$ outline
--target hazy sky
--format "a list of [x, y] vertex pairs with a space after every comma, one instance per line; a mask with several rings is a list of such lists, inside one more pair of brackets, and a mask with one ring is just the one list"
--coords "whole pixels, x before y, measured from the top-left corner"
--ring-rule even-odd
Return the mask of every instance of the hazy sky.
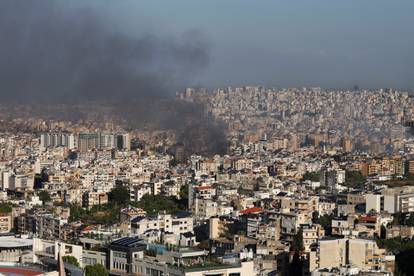
[[146, 1], [132, 0], [95, 0], [87, 1], [70, 1], [70, 5], [77, 8], [81, 5], [87, 6], [96, 12], [104, 14], [114, 27], [132, 35], [157, 34], [178, 37], [189, 32], [196, 32], [204, 37], [209, 49], [210, 60], [206, 68], [191, 80], [191, 85], [213, 86], [242, 85], [260, 85], [282, 87], [295, 86], [350, 87], [357, 85], [364, 87], [392, 87], [414, 89], [414, 1], [384, 0], [268, 0], [150, 0]]

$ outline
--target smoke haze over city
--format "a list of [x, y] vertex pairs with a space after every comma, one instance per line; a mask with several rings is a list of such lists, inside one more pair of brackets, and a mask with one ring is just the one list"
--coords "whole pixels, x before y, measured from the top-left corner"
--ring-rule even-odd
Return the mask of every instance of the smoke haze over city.
[[184, 32], [178, 36], [170, 35], [160, 35], [144, 31], [130, 35], [111, 26], [112, 19], [104, 16], [99, 8], [75, 7], [70, 8], [62, 1], [27, 2], [19, 1], [1, 1], [0, 6], [0, 35], [3, 39], [0, 48], [0, 96], [2, 100], [21, 102], [62, 102], [66, 103], [90, 101], [109, 102], [122, 102], [141, 101], [148, 97], [162, 97], [171, 96], [177, 87], [205, 67], [209, 61], [208, 44], [201, 33], [194, 30]]
[[350, 88], [356, 85], [366, 88], [389, 87], [411, 89], [414, 85], [410, 73], [414, 65], [412, 50], [414, 46], [413, 19], [410, 12], [414, 7], [412, 1], [399, 1], [399, 6], [387, 1], [301, 1], [293, 4], [277, 1], [254, 3], [247, 1], [150, 1], [146, 2], [136, 1], [52, 1], [31, 2], [5, 0], [0, 3], [0, 35], [4, 38], [0, 46], [1, 98], [11, 100], [57, 100], [97, 99], [118, 100], [139, 93], [154, 94], [194, 85], [209, 87], [252, 84], [281, 87], [318, 86], [329, 88]]
[[15, 0], [0, 0], [0, 275], [169, 276], [345, 276], [360, 275], [392, 276], [413, 275], [414, 260], [414, 0]]
[[126, 122], [128, 128], [141, 127], [172, 129], [180, 135], [190, 129], [200, 129], [192, 133], [191, 137], [199, 136], [203, 148], [208, 147], [216, 148], [217, 144], [225, 145], [225, 141], [216, 138], [222, 137], [222, 131], [212, 131], [218, 134], [214, 139], [210, 139], [208, 133], [202, 130], [224, 129], [206, 118], [202, 107], [193, 103], [180, 103], [175, 101], [175, 92], [181, 89], [209, 64], [209, 42], [200, 30], [185, 30], [179, 34], [160, 34], [143, 30], [132, 33], [113, 27], [113, 18], [104, 16], [102, 7], [87, 7], [80, 4], [69, 5], [63, 2], [53, 1], [32, 2], [20, 1], [1, 1], [0, 6], [0, 37], [5, 38], [0, 45], [0, 99], [6, 103], [25, 105], [32, 107], [32, 113], [57, 119], [84, 119], [92, 112], [117, 118]]

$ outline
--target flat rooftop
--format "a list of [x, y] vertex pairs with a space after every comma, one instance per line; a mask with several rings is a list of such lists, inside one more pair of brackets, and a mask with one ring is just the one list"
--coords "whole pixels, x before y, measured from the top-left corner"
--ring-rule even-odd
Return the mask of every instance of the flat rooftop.
[[28, 247], [33, 245], [33, 240], [31, 239], [27, 239], [11, 237], [5, 237], [0, 237], [0, 249], [3, 248], [11, 248]]

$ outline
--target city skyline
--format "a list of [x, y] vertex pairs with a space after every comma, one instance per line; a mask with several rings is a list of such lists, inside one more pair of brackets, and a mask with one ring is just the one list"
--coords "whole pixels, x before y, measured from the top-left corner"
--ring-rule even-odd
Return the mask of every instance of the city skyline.
[[[409, 12], [414, 5], [411, 1], [399, 1], [399, 5], [384, 1], [299, 1], [289, 4], [282, 1], [263, 1], [256, 3], [245, 1], [178, 1], [163, 3], [156, 1], [147, 2], [125, 1], [115, 4], [111, 1], [46, 1], [36, 4], [19, 1], [1, 1], [1, 24], [6, 27], [0, 30], [1, 35], [8, 38], [0, 47], [0, 51], [6, 58], [0, 60], [1, 79], [0, 86], [0, 98], [22, 102], [51, 101], [77, 102], [85, 99], [94, 100], [117, 101], [121, 98], [132, 99], [169, 95], [187, 87], [199, 86], [213, 89], [218, 87], [262, 85], [268, 87], [322, 87], [328, 89], [351, 89], [355, 86], [368, 89], [389, 88], [412, 91], [414, 84], [410, 73], [414, 65], [413, 54], [414, 39], [412, 27], [414, 20]], [[18, 15], [22, 20], [14, 21]]]
[[0, 196], [0, 274], [43, 276], [332, 276], [409, 276], [414, 270], [414, 81], [411, 73], [414, 66], [413, 1], [241, 0], [176, 0], [172, 1], [100, 0], [54, 1], [0, 0]]

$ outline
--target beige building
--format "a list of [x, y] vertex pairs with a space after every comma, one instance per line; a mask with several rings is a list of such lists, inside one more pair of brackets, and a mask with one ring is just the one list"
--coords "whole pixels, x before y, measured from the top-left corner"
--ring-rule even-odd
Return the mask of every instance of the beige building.
[[293, 211], [297, 210], [307, 212], [311, 212], [311, 213], [318, 210], [319, 198], [315, 196], [310, 196], [312, 197], [302, 198], [297, 198], [285, 197], [281, 198], [281, 209], [291, 210]]
[[325, 236], [325, 230], [318, 224], [315, 224], [311, 225], [302, 227], [302, 232], [303, 244], [305, 249], [305, 253], [310, 251], [310, 246], [317, 243], [319, 238]]
[[211, 199], [202, 199], [196, 198], [194, 202], [194, 205], [193, 212], [195, 216], [205, 218], [209, 218], [217, 215], [218, 213], [218, 203]]
[[108, 203], [108, 194], [104, 192], [87, 192], [83, 194], [82, 199], [82, 203], [83, 207], [90, 208], [96, 205], [100, 205]]
[[396, 225], [386, 229], [386, 238], [389, 239], [398, 237], [407, 238], [412, 238], [414, 235], [414, 227], [400, 225]]
[[227, 222], [226, 220], [222, 220], [219, 218], [210, 218], [209, 223], [209, 239], [216, 239], [224, 235], [224, 234], [227, 230], [227, 225], [226, 227]]
[[0, 214], [0, 233], [9, 233], [11, 231], [12, 227], [12, 218], [10, 214], [9, 214], [4, 213]]
[[385, 249], [380, 249], [374, 240], [340, 238], [331, 238], [327, 239], [319, 240], [317, 251], [310, 255], [310, 269], [311, 271], [322, 268], [342, 267], [347, 265], [361, 269], [374, 270], [393, 270], [395, 259], [393, 255], [387, 255]]

